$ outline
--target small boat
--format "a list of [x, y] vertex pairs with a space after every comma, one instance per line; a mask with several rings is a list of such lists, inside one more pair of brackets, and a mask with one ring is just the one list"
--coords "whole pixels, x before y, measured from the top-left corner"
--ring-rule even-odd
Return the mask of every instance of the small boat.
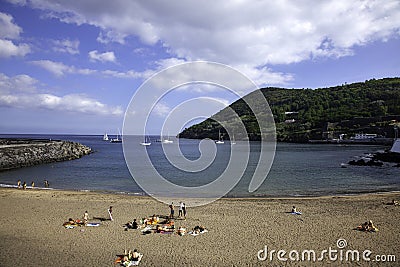
[[119, 136], [121, 135], [119, 130], [118, 128], [118, 133], [116, 137], [117, 138], [113, 138], [109, 141], [112, 143], [121, 143], [122, 141], [122, 137], [120, 140]]
[[106, 132], [103, 137], [104, 142], [105, 141], [109, 141], [109, 138]]
[[220, 133], [220, 130], [219, 133], [219, 140], [218, 140], [214, 143], [219, 144], [224, 144], [224, 142]]
[[235, 139], [234, 134], [233, 134], [231, 142], [231, 145], [235, 145], [236, 143]]
[[150, 139], [149, 141], [147, 136], [146, 136], [143, 142], [140, 143], [140, 145], [145, 146], [150, 146], [151, 144]]
[[167, 144], [173, 143], [173, 140], [170, 140], [169, 137], [169, 133], [168, 131], [167, 139], [162, 139], [162, 143]]

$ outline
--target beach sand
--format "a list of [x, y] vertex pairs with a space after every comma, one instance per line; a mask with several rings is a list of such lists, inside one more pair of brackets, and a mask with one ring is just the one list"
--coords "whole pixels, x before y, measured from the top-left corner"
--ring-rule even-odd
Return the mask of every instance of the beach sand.
[[[143, 197], [85, 192], [46, 190], [24, 190], [1, 188], [0, 193], [1, 216], [0, 239], [0, 266], [113, 266], [117, 255], [123, 253], [124, 249], [137, 249], [144, 254], [140, 266], [318, 266], [326, 265], [335, 266], [342, 264], [349, 266], [400, 266], [400, 207], [386, 204], [394, 199], [400, 200], [400, 193], [373, 194], [337, 197], [297, 198], [222, 199], [205, 206], [189, 208], [187, 220], [175, 220], [176, 227], [183, 225], [189, 230], [197, 225], [204, 225], [209, 232], [196, 236], [186, 235], [156, 234], [142, 235], [140, 230], [132, 230], [124, 231], [123, 223], [155, 214], [169, 214], [169, 206], [147, 197]], [[77, 227], [73, 229], [67, 229], [61, 225], [70, 218], [81, 219], [86, 209], [89, 213], [89, 221], [96, 221], [92, 217], [107, 217], [107, 208], [112, 205], [114, 221], [103, 221], [99, 227]], [[289, 251], [296, 250], [301, 254], [304, 250], [314, 250], [318, 259], [321, 250], [338, 250], [337, 257], [342, 252], [343, 260], [331, 260], [326, 253], [322, 261], [317, 262], [289, 260]], [[257, 256], [263, 257], [265, 253], [258, 253], [266, 247], [270, 250], [285, 250], [287, 261], [280, 261], [275, 253], [272, 260], [260, 261]], [[374, 233], [357, 231], [353, 229], [367, 220], [372, 220], [380, 231]], [[387, 262], [382, 265], [372, 261], [376, 255], [395, 255], [398, 262]], [[356, 262], [345, 261], [346, 250], [358, 250], [360, 254], [360, 261]], [[370, 263], [361, 259], [363, 250], [372, 250]], [[303, 215], [294, 215], [288, 213], [294, 204]], [[340, 239], [345, 239], [348, 245], [339, 250], [336, 242]], [[178, 206], [174, 213], [178, 214]], [[290, 256], [295, 257], [295, 251]]]

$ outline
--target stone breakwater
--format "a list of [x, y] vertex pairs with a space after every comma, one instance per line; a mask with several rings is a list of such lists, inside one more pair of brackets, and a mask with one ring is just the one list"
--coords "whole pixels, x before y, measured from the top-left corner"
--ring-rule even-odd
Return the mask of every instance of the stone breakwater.
[[0, 139], [0, 171], [41, 164], [55, 162], [71, 160], [77, 159], [92, 152], [91, 148], [76, 142], [56, 140], [40, 139]]

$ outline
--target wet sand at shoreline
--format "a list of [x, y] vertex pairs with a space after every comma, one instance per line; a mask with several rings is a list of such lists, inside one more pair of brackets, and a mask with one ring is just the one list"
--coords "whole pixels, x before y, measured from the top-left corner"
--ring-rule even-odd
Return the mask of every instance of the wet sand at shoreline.
[[[204, 225], [209, 231], [198, 236], [169, 234], [156, 234], [142, 235], [141, 230], [132, 230], [124, 231], [123, 225], [127, 222], [156, 214], [169, 215], [169, 206], [148, 197], [143, 197], [85, 192], [48, 190], [24, 190], [0, 188], [1, 221], [0, 238], [0, 266], [113, 266], [116, 255], [123, 253], [124, 249], [137, 249], [144, 255], [139, 266], [310, 266], [342, 263], [349, 266], [381, 266], [378, 262], [373, 262], [375, 255], [395, 255], [398, 262], [387, 262], [382, 266], [397, 266], [400, 259], [400, 206], [386, 205], [394, 199], [400, 200], [400, 193], [371, 194], [339, 197], [294, 198], [222, 199], [205, 206], [189, 208], [187, 220], [175, 220], [175, 227], [183, 226], [189, 230], [197, 225]], [[347, 244], [342, 250], [360, 250], [360, 262], [332, 261], [327, 254], [321, 262], [299, 261], [288, 260], [288, 252], [284, 257], [288, 261], [280, 261], [275, 253], [272, 260], [259, 261], [257, 254], [263, 258], [264, 253], [258, 253], [267, 246], [269, 254], [273, 250], [297, 251], [314, 250], [318, 259], [322, 250], [334, 249], [339, 250], [336, 243], [340, 239], [345, 239]], [[67, 229], [61, 225], [69, 219], [82, 219], [84, 211], [89, 211], [89, 221], [100, 221], [92, 217], [107, 217], [107, 208], [112, 205], [114, 221], [102, 221], [100, 227], [78, 227]], [[379, 230], [375, 233], [357, 231], [353, 228], [368, 220], [372, 220]], [[371, 250], [370, 263], [361, 259], [363, 250]], [[294, 215], [289, 213], [294, 204], [303, 215]], [[174, 214], [178, 216], [178, 206]]]

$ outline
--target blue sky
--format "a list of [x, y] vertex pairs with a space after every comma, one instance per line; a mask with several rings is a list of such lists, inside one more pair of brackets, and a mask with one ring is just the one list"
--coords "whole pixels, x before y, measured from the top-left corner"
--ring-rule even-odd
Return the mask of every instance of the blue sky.
[[[292, 88], [317, 88], [367, 80], [373, 78], [398, 77], [400, 68], [400, 2], [396, 0], [364, 1], [337, 0], [333, 1], [161, 1], [122, 1], [12, 0], [8, 1], [0, 0], [0, 110], [2, 117], [0, 124], [0, 133], [48, 133], [89, 134], [116, 133], [122, 126], [125, 112], [133, 95], [145, 80], [167, 67], [195, 60], [211, 61], [228, 65], [240, 71], [256, 83], [258, 87], [272, 86]], [[224, 106], [238, 98], [225, 90], [198, 86], [192, 86], [175, 92], [156, 102], [148, 128], [149, 134], [158, 134], [164, 121], [178, 104], [193, 98], [205, 97], [214, 98]], [[220, 109], [222, 105], [206, 105], [201, 107], [205, 116], [211, 115]], [[149, 88], [147, 93], [151, 98], [152, 92]]]

